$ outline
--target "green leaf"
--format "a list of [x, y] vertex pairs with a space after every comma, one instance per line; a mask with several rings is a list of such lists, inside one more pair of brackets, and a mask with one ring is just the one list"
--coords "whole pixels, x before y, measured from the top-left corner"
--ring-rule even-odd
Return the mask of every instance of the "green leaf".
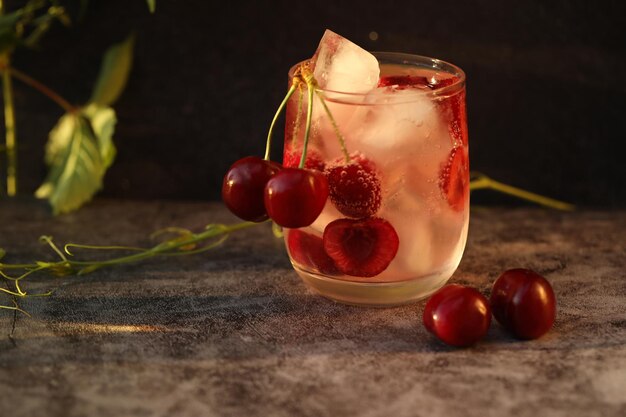
[[98, 142], [98, 145], [105, 169], [108, 169], [112, 164], [116, 155], [116, 149], [112, 139], [115, 127], [117, 121], [115, 112], [112, 108], [100, 106], [92, 104], [83, 109], [83, 113], [90, 123]]
[[126, 84], [132, 65], [132, 60], [134, 41], [134, 35], [130, 35], [127, 39], [120, 43], [112, 46], [105, 53], [99, 75], [91, 97], [89, 102], [107, 106], [113, 104], [120, 96]]
[[6, 251], [2, 248], [0, 248], [0, 260], [6, 255]]
[[64, 115], [50, 133], [46, 149], [46, 162], [51, 168], [45, 181], [38, 189], [35, 194], [38, 198], [47, 199], [52, 207], [54, 214], [66, 213], [77, 209], [90, 200], [96, 192], [100, 190], [106, 170], [112, 163], [116, 153], [112, 138], [116, 121], [115, 112], [110, 108], [93, 104], [83, 109], [80, 114], [68, 113]]
[[153, 13], [155, 12], [156, 6], [156, 0], [147, 0], [147, 4], [150, 12]]

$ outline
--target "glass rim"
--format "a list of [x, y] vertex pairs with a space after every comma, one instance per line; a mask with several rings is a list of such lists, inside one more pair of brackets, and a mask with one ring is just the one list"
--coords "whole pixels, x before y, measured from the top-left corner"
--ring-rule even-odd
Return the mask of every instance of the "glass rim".
[[[460, 67], [447, 61], [422, 55], [398, 52], [378, 51], [368, 51], [376, 57], [379, 62], [387, 63], [436, 69], [452, 75], [456, 78], [452, 84], [435, 90], [402, 90], [408, 92], [407, 98], [413, 95], [417, 96], [446, 97], [454, 94], [464, 88], [466, 80], [466, 74]], [[355, 98], [364, 97], [372, 93], [370, 91], [363, 93], [346, 92], [322, 88], [318, 86], [315, 90], [321, 93], [329, 93], [333, 96], [331, 100], [334, 101], [342, 102], [341, 97], [350, 98]], [[288, 75], [291, 81], [298, 66], [310, 61], [312, 59], [305, 59], [293, 65], [289, 70]]]

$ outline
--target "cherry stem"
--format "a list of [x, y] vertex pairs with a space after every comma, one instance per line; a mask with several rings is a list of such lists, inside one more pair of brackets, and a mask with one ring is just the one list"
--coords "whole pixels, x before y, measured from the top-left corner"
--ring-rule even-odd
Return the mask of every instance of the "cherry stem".
[[76, 111], [76, 107], [71, 104], [64, 98], [54, 91], [39, 81], [13, 67], [7, 67], [2, 70], [9, 72], [12, 76], [40, 92], [56, 103], [68, 113], [72, 113]]
[[474, 173], [475, 177], [470, 183], [470, 190], [485, 189], [491, 189], [529, 201], [536, 203], [540, 205], [559, 210], [567, 211], [571, 211], [575, 209], [574, 205], [547, 197], [505, 184], [494, 180], [481, 173]]
[[296, 119], [295, 119], [293, 132], [291, 140], [294, 147], [296, 145], [299, 132], [300, 125], [302, 113], [303, 98], [302, 89], [302, 85], [303, 84], [299, 83], [298, 88], [298, 95], [297, 108]]
[[300, 169], [304, 168], [306, 159], [307, 150], [310, 134], [310, 129], [312, 120], [312, 116], [314, 93], [314, 82], [310, 74], [304, 77], [307, 85], [308, 94], [307, 113], [306, 119], [305, 132], [303, 144], [303, 149], [299, 165]]
[[339, 129], [337, 124], [325, 101], [324, 94], [320, 91], [316, 90], [316, 93], [324, 109], [324, 110], [328, 117], [338, 138], [342, 152], [344, 155], [346, 163], [350, 163], [350, 157], [346, 147], [345, 140]]
[[265, 160], [270, 160], [271, 140], [274, 127], [277, 120], [282, 111], [286, 105], [286, 104], [296, 90], [299, 81], [295, 78], [291, 86], [276, 112], [270, 126], [267, 137], [265, 154], [264, 157]]
[[[139, 251], [134, 254], [99, 260], [80, 261], [69, 258], [55, 245], [51, 237], [43, 236], [39, 239], [48, 245], [62, 260], [50, 262], [39, 261], [28, 264], [5, 264], [0, 262], [0, 280], [4, 279], [8, 289], [0, 288], [0, 295], [5, 295], [13, 297], [14, 306], [0, 304], [0, 308], [25, 312], [18, 307], [17, 299], [36, 296], [50, 296], [53, 291], [37, 294], [31, 294], [24, 291], [20, 285], [21, 280], [34, 273], [47, 271], [54, 274], [66, 275], [71, 274], [82, 275], [104, 267], [137, 262], [160, 256], [179, 256], [196, 254], [210, 250], [223, 243], [233, 232], [258, 225], [263, 223], [243, 222], [230, 225], [218, 224], [208, 225], [205, 230], [199, 233], [190, 233], [160, 243], [148, 249], [122, 246], [108, 246], [69, 244], [65, 245], [65, 253], [71, 256], [70, 247], [92, 250], [111, 251], [120, 250]], [[18, 270], [22, 274], [17, 276], [9, 276], [3, 271]], [[185, 248], [193, 247], [198, 243], [209, 241], [213, 241], [199, 248], [190, 250]], [[13, 289], [8, 286], [8, 282], [12, 282]]]

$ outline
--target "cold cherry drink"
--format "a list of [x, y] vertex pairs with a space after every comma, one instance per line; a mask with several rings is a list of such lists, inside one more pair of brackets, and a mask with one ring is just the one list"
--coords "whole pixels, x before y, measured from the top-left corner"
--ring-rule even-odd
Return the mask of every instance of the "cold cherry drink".
[[[464, 73], [456, 66], [434, 59], [406, 54], [376, 53], [381, 68], [378, 87], [364, 94], [350, 94], [319, 89], [314, 98], [313, 114], [306, 164], [306, 168], [324, 171], [331, 182], [331, 194], [322, 213], [312, 225], [306, 228], [285, 230], [285, 240], [293, 266], [308, 286], [322, 295], [345, 303], [382, 306], [406, 303], [426, 297], [444, 284], [452, 275], [460, 262], [467, 238], [469, 215], [469, 170]], [[283, 165], [298, 166], [302, 152], [306, 118], [307, 94], [306, 88], [293, 94], [287, 106]], [[332, 196], [333, 181], [344, 195]], [[322, 96], [328, 110], [321, 103]]]

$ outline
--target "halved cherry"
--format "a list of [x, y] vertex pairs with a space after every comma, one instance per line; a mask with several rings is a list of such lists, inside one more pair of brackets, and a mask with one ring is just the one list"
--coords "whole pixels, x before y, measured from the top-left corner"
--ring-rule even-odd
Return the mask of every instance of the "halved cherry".
[[332, 258], [325, 252], [322, 238], [298, 229], [292, 229], [287, 231], [287, 246], [292, 260], [297, 263], [309, 268], [315, 269], [324, 274], [337, 274], [339, 271]]
[[221, 196], [224, 202], [231, 212], [244, 220], [258, 222], [265, 220], [268, 218], [264, 203], [264, 192], [265, 186], [271, 177], [280, 171], [281, 167], [278, 163], [266, 160], [253, 156], [248, 156], [237, 161], [230, 167], [223, 180]]
[[384, 271], [395, 257], [397, 253], [399, 244], [399, 238], [394, 228], [388, 221], [381, 218], [369, 218], [360, 220], [348, 219], [338, 219], [328, 224], [324, 231], [323, 239], [325, 251], [335, 262], [340, 271], [346, 275], [364, 277], [373, 277]]
[[469, 192], [469, 164], [466, 151], [464, 147], [457, 147], [452, 149], [446, 162], [441, 169], [439, 180], [439, 185], [443, 195], [452, 209], [459, 212], [463, 210], [465, 207]]
[[270, 179], [265, 186], [264, 197], [265, 207], [270, 218], [280, 226], [290, 228], [298, 228], [307, 226], [314, 222], [321, 212], [328, 196], [328, 183], [324, 174], [319, 171], [295, 168], [284, 168]]

